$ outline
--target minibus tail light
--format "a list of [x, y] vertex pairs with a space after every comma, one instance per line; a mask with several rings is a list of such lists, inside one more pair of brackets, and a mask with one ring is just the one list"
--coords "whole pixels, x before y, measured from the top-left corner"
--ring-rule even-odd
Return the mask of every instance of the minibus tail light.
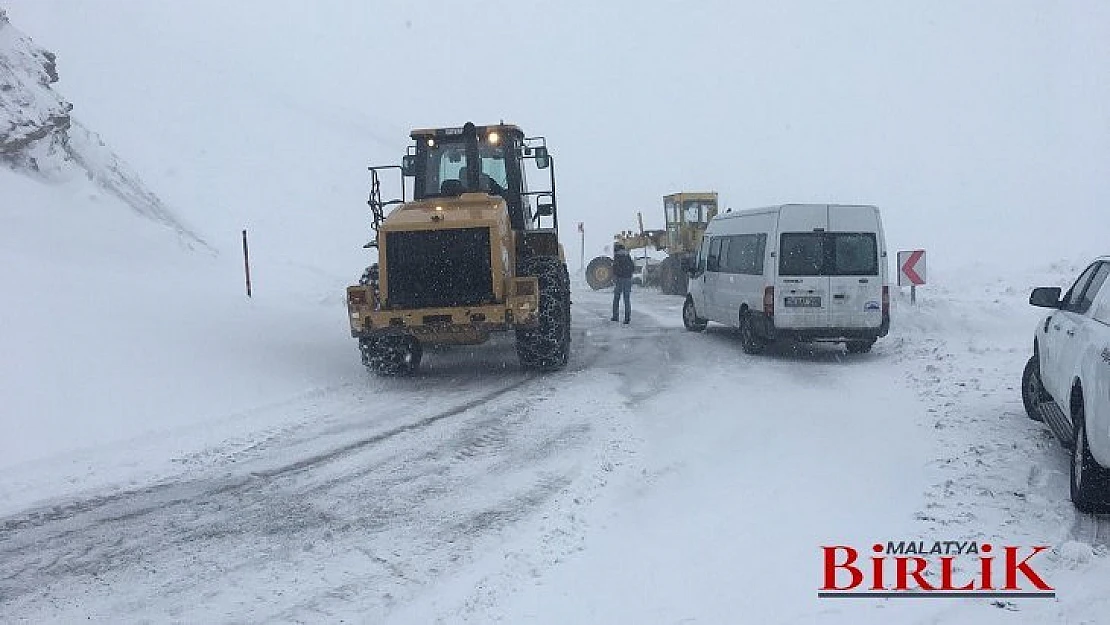
[[767, 286], [764, 291], [763, 302], [763, 311], [765, 315], [770, 316], [774, 314], [774, 286]]
[[882, 288], [882, 314], [884, 317], [889, 316], [890, 305], [889, 286], [884, 285]]

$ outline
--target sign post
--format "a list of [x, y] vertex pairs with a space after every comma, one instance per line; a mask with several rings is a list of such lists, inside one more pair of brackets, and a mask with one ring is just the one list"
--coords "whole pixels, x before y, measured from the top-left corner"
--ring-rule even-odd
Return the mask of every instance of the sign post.
[[916, 286], [926, 284], [926, 265], [925, 250], [913, 250], [911, 251], [899, 251], [897, 255], [898, 267], [898, 286], [910, 286], [911, 292], [911, 304], [916, 304]]
[[584, 260], [584, 222], [578, 222], [578, 231], [580, 234], [580, 272], [584, 272], [585, 267]]
[[246, 293], [248, 298], [252, 298], [252, 288], [250, 272], [250, 268], [248, 250], [248, 244], [247, 231], [245, 228], [242, 232], [242, 242], [244, 262]]
[[643, 223], [642, 212], [637, 211], [637, 215], [639, 228], [640, 241], [643, 245], [642, 252], [643, 250], [643, 258], [645, 261], [645, 277], [646, 275], [646, 269], [648, 254], [645, 233]]

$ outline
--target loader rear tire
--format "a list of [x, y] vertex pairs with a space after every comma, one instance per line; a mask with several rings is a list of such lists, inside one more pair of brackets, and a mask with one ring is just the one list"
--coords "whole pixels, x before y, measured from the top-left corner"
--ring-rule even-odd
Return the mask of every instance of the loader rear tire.
[[358, 282], [359, 286], [370, 286], [371, 288], [374, 301], [380, 301], [379, 278], [379, 265], [376, 263], [366, 269], [361, 276]]
[[569, 359], [570, 337], [570, 299], [569, 276], [565, 264], [557, 257], [532, 257], [522, 261], [518, 269], [518, 275], [537, 277], [539, 286], [538, 322], [536, 326], [517, 328], [516, 333], [516, 347], [520, 364], [525, 369], [543, 371], [555, 371], [565, 367]]
[[361, 276], [358, 282], [359, 286], [366, 286], [378, 283], [379, 273], [378, 266], [377, 264], [373, 264], [366, 269]]

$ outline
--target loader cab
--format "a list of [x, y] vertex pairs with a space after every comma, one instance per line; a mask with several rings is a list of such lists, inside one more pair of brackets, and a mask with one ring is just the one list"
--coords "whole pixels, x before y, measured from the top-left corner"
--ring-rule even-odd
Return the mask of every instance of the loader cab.
[[526, 180], [529, 169], [551, 169], [551, 158], [544, 144], [536, 145], [536, 140], [526, 138], [518, 127], [506, 124], [479, 126], [468, 123], [460, 128], [416, 130], [410, 134], [414, 141], [404, 162], [404, 175], [413, 177], [414, 199], [455, 198], [465, 193], [482, 193], [500, 197], [505, 201], [513, 230], [534, 230], [549, 223], [555, 228], [554, 175], [552, 168], [550, 191], [530, 191]]

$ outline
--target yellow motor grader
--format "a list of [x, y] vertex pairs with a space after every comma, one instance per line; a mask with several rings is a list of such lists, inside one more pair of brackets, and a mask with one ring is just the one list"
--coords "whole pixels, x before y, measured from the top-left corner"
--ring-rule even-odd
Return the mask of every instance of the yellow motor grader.
[[[662, 262], [653, 263], [648, 259], [638, 267], [640, 282], [645, 286], [659, 286], [664, 294], [686, 295], [688, 276], [683, 269], [683, 258], [691, 257], [700, 246], [702, 237], [710, 221], [718, 212], [718, 195], [714, 192], [686, 192], [664, 196], [663, 201], [666, 229], [660, 230], [643, 230], [641, 217], [639, 232], [627, 231], [614, 235], [614, 243], [622, 244], [626, 249], [632, 250], [650, 247], [668, 254]], [[610, 287], [613, 283], [612, 268], [612, 257], [598, 256], [589, 262], [586, 271], [587, 284], [594, 290]]]
[[[559, 241], [554, 162], [543, 137], [526, 137], [519, 127], [504, 123], [479, 127], [469, 122], [460, 127], [412, 130], [412, 142], [401, 166], [371, 167], [370, 201], [375, 237], [366, 247], [377, 249], [378, 261], [367, 269], [357, 285], [346, 289], [351, 335], [357, 338], [363, 364], [379, 375], [411, 374], [419, 367], [424, 347], [441, 344], [471, 345], [486, 342], [493, 332], [514, 331], [519, 362], [526, 369], [552, 371], [567, 365], [570, 346], [570, 288], [563, 248]], [[400, 170], [402, 199], [382, 201], [380, 174], [387, 170]], [[528, 190], [525, 163], [529, 169], [549, 171], [549, 183], [543, 191]], [[405, 199], [405, 181], [412, 178], [413, 199]]]

